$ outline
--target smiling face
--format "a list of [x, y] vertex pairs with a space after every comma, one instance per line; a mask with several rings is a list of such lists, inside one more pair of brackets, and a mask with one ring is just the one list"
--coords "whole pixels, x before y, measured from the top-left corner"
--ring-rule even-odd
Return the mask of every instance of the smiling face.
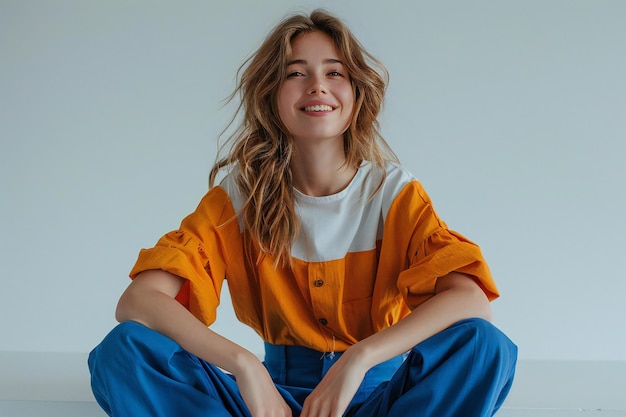
[[343, 139], [343, 134], [351, 122], [354, 105], [354, 95], [349, 76], [330, 36], [322, 32], [314, 31], [297, 36], [292, 42], [292, 54], [287, 65], [287, 76], [280, 88], [278, 96], [278, 111], [282, 122], [296, 141], [307, 140]]

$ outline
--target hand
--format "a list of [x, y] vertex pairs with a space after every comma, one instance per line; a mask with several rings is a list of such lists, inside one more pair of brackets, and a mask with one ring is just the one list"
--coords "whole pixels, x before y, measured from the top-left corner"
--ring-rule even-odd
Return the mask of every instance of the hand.
[[292, 413], [290, 408], [280, 394], [265, 367], [259, 361], [256, 365], [250, 366], [243, 372], [235, 376], [243, 399], [248, 407], [252, 417], [291, 417]]
[[368, 369], [365, 365], [361, 364], [351, 353], [349, 348], [337, 361], [329, 370], [322, 380], [307, 398], [304, 403], [301, 417], [341, 417], [344, 413], [358, 389]]

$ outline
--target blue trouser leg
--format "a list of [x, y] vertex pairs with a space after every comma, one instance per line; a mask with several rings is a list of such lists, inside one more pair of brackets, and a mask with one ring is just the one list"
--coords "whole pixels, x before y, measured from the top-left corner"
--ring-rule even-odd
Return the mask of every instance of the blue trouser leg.
[[[478, 318], [459, 322], [416, 346], [403, 363], [394, 359], [369, 371], [347, 414], [357, 417], [409, 416], [424, 417], [490, 417], [501, 405], [512, 383], [517, 349], [509, 339], [490, 323]], [[240, 395], [239, 390], [232, 376], [186, 352], [174, 341], [137, 323], [128, 322], [118, 325], [89, 356], [89, 365], [92, 376], [92, 388], [97, 401], [110, 416], [227, 416], [248, 417], [250, 414]], [[340, 355], [332, 359], [318, 352], [299, 347], [283, 347], [268, 345], [269, 360], [266, 364], [280, 391], [297, 417], [303, 401]]]
[[407, 416], [426, 417], [490, 417], [500, 408], [512, 384], [517, 356], [517, 347], [501, 332], [489, 322], [479, 319], [470, 319], [459, 322], [447, 329], [417, 345], [388, 383], [382, 383], [363, 404], [350, 412], [350, 416], [359, 417]]
[[249, 416], [250, 414], [240, 395], [235, 382], [231, 377], [215, 367], [186, 352], [172, 340], [139, 324], [132, 322], [119, 324], [91, 353], [89, 359], [89, 366], [92, 377], [92, 389], [97, 402], [109, 416], [117, 417], [202, 416]]

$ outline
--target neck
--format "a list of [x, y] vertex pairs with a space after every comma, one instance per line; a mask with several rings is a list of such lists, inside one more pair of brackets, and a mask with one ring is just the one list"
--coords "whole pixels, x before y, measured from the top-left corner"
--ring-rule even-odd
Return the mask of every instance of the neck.
[[341, 191], [349, 184], [356, 173], [357, 167], [346, 165], [346, 160], [343, 148], [343, 144], [341, 144], [341, 149], [325, 147], [309, 147], [305, 150], [296, 148], [292, 159], [291, 168], [294, 187], [304, 194], [312, 196], [325, 196], [335, 194]]

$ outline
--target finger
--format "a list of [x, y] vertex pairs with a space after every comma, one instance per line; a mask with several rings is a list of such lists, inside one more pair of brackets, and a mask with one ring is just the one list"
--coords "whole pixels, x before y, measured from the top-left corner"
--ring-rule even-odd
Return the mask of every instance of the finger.
[[317, 402], [311, 397], [313, 396], [309, 396], [305, 401], [303, 407], [302, 413], [301, 413], [300, 417], [317, 417], [322, 415], [319, 411], [319, 407]]

